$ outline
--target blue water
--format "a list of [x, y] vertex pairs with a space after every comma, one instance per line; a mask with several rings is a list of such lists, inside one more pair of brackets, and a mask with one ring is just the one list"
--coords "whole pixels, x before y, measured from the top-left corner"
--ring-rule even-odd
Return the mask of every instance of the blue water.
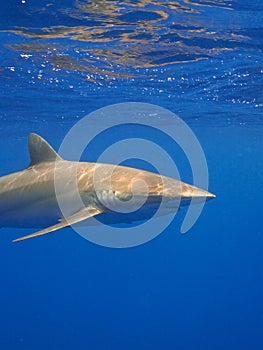
[[[262, 211], [263, 89], [263, 1], [234, 0], [126, 1], [75, 1], [11, 0], [0, 2], [1, 79], [0, 142], [1, 175], [25, 168], [28, 164], [27, 135], [31, 132], [38, 132], [57, 149], [69, 129], [88, 113], [110, 104], [124, 102], [145, 102], [159, 105], [180, 116], [194, 131], [204, 149], [209, 169], [209, 189], [218, 196], [208, 203], [195, 226], [185, 235], [178, 233], [184, 214], [180, 212], [165, 231], [147, 244], [127, 249], [110, 249], [90, 243], [69, 229], [16, 244], [10, 242], [16, 237], [31, 233], [29, 229], [1, 229], [0, 278], [0, 349], [92, 349], [176, 349], [180, 350], [263, 349], [263, 253]], [[95, 161], [103, 147], [102, 143], [84, 156], [87, 161]], [[181, 177], [191, 183], [191, 173], [182, 170]], [[172, 154], [179, 167], [181, 160]]]

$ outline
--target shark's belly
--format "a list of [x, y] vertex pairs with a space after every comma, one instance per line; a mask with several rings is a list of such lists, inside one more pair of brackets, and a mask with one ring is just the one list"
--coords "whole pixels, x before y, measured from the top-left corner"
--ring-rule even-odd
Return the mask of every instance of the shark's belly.
[[29, 205], [22, 205], [13, 209], [8, 210], [1, 213], [0, 222], [0, 226], [5, 227], [34, 227], [39, 228], [51, 225], [58, 221], [61, 216], [61, 213], [57, 204], [56, 198], [49, 198], [46, 200], [36, 201]]

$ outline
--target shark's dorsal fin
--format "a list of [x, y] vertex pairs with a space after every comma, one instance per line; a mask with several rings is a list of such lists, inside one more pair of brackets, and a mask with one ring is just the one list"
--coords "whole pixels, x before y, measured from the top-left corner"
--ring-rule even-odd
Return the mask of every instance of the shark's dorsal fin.
[[48, 143], [43, 138], [38, 135], [34, 133], [30, 133], [28, 139], [28, 145], [30, 156], [30, 163], [29, 167], [30, 167], [43, 162], [50, 162], [62, 159]]

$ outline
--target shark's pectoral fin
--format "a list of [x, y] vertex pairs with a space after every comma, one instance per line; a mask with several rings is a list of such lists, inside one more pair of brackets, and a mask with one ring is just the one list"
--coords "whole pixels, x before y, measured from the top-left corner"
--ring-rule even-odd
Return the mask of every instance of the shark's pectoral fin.
[[90, 207], [82, 209], [78, 212], [77, 212], [66, 218], [63, 218], [60, 222], [56, 224], [39, 231], [19, 238], [12, 241], [16, 242], [24, 240], [49, 233], [60, 229], [80, 222], [85, 220], [89, 218], [102, 213], [103, 211], [102, 209], [95, 207]]

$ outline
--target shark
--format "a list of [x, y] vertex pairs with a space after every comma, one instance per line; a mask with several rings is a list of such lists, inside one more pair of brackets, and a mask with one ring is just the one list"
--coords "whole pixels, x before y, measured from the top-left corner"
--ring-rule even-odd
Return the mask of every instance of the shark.
[[[137, 218], [144, 219], [149, 218], [149, 208], [154, 211], [162, 202], [164, 214], [190, 204], [193, 200], [197, 203], [201, 201], [212, 199], [215, 195], [207, 191], [175, 179], [151, 172], [125, 166], [104, 163], [71, 161], [63, 159], [58, 154], [44, 138], [32, 132], [28, 137], [28, 146], [30, 157], [30, 164], [23, 170], [0, 177], [0, 227], [21, 228], [37, 228], [36, 232], [14, 239], [13, 243], [53, 232], [75, 224], [88, 224], [89, 219], [93, 217], [98, 218], [103, 215], [107, 220], [112, 218], [113, 222], [131, 222]], [[80, 200], [76, 200], [76, 190]], [[61, 202], [66, 210], [61, 210]]]

